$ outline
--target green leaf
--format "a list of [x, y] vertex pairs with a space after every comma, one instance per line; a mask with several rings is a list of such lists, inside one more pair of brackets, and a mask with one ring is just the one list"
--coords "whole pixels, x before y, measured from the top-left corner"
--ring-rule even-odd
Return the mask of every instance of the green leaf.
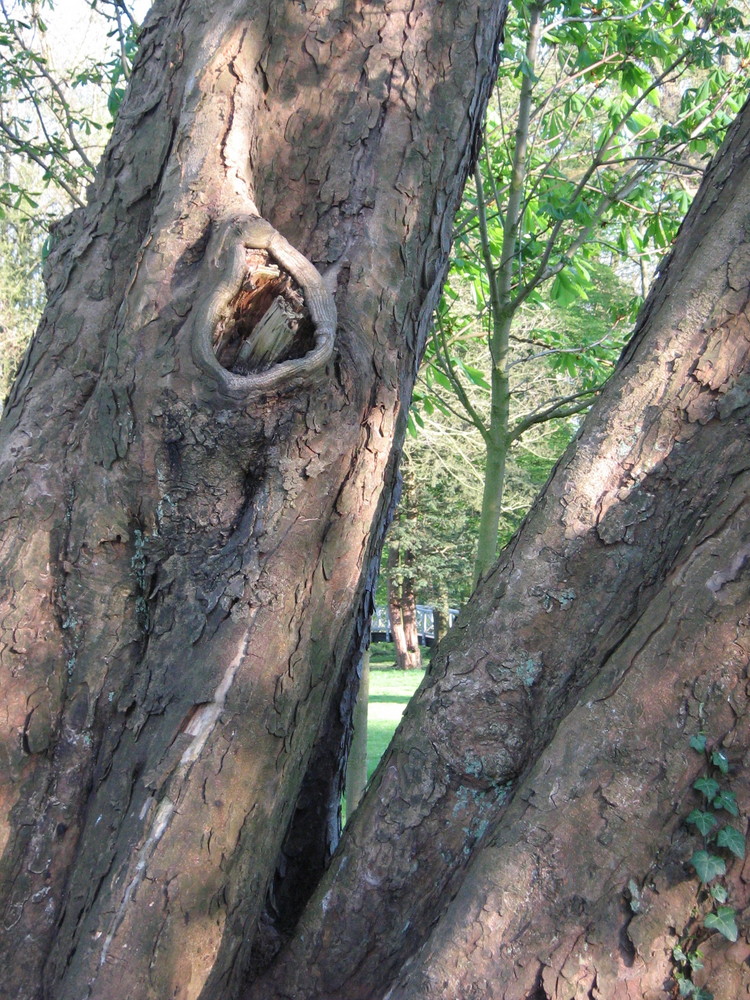
[[491, 387], [484, 375], [482, 371], [475, 367], [459, 362], [457, 367], [464, 373], [471, 383], [490, 392]]
[[704, 966], [703, 959], [703, 954], [698, 948], [689, 953], [688, 958], [692, 971], [701, 970]]
[[693, 785], [694, 789], [700, 792], [710, 801], [714, 800], [720, 790], [720, 786], [716, 780], [703, 775], [702, 777], [695, 781]]
[[437, 366], [433, 365], [430, 370], [430, 376], [436, 383], [445, 389], [452, 392], [452, 384], [449, 379]]
[[704, 926], [718, 931], [731, 942], [736, 942], [738, 935], [738, 930], [735, 918], [736, 914], [734, 908], [720, 905], [715, 913], [709, 913], [704, 920]]
[[690, 861], [702, 883], [706, 884], [711, 882], [714, 879], [726, 873], [726, 865], [723, 859], [705, 850], [701, 850], [694, 853]]
[[690, 742], [690, 747], [702, 754], [705, 751], [707, 739], [706, 734], [701, 732], [691, 737]]
[[694, 1000], [714, 1000], [714, 994], [704, 987], [700, 987], [695, 989], [693, 993]]
[[736, 801], [736, 797], [734, 793], [726, 789], [721, 789], [717, 795], [713, 799], [712, 804], [713, 808], [717, 810], [721, 809], [725, 810], [735, 817], [739, 816], [739, 810]]
[[717, 846], [726, 848], [739, 858], [743, 859], [745, 855], [745, 838], [741, 832], [732, 826], [727, 825], [719, 831], [716, 840]]
[[729, 762], [727, 756], [721, 751], [715, 749], [711, 755], [711, 761], [723, 774], [727, 774], [729, 771]]
[[710, 894], [717, 902], [722, 903], [726, 902], [728, 895], [726, 887], [720, 884], [711, 885]]
[[695, 809], [686, 817], [686, 822], [696, 826], [700, 833], [705, 837], [718, 822], [714, 814], [700, 810]]
[[682, 975], [677, 975], [675, 978], [677, 979], [679, 990], [679, 996], [684, 997], [692, 996], [695, 992], [696, 988], [691, 979]]

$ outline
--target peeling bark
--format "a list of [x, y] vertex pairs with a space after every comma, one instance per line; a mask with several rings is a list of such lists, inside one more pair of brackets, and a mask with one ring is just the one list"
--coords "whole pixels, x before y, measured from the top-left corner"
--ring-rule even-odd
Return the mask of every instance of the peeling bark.
[[[48, 264], [50, 300], [0, 425], [0, 575], [3, 601], [0, 670], [4, 704], [0, 777], [0, 960], [7, 995], [19, 1000], [131, 997], [229, 998], [259, 959], [252, 947], [270, 883], [296, 851], [310, 849], [315, 877], [333, 846], [356, 663], [364, 643], [374, 562], [387, 518], [403, 412], [446, 265], [452, 218], [468, 170], [494, 70], [502, 2], [279, 3], [268, 0], [160, 0], [148, 17], [129, 92], [87, 205], [61, 225]], [[230, 218], [263, 217], [320, 269], [339, 309], [334, 358], [324, 369], [243, 400], [195, 364], [189, 332], [215, 282], [212, 238]], [[284, 921], [292, 920], [306, 893], [288, 892]]]

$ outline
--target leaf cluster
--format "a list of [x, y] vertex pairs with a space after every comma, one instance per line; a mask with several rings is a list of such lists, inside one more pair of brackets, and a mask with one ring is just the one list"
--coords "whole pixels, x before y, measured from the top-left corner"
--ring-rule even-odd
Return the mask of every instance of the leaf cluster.
[[[564, 446], [612, 370], [658, 259], [669, 248], [700, 180], [703, 167], [744, 100], [749, 52], [746, 3], [723, 0], [686, 4], [672, 0], [604, 0], [596, 5], [559, 0], [511, 1], [500, 69], [477, 165], [456, 220], [452, 268], [436, 318], [410, 417], [411, 434], [423, 433], [427, 422], [459, 420], [478, 434], [487, 452], [505, 450], [505, 462], [527, 450], [538, 452], [539, 435]], [[506, 531], [509, 519], [502, 513], [500, 531]], [[551, 421], [549, 435], [540, 429]]]
[[[709, 748], [706, 733], [700, 732], [691, 738], [690, 747], [706, 759], [706, 771], [692, 785], [701, 798], [701, 804], [690, 812], [684, 821], [696, 830], [701, 838], [701, 847], [694, 851], [689, 863], [700, 883], [699, 900], [702, 911], [702, 925], [705, 930], [720, 932], [730, 943], [738, 939], [737, 913], [729, 903], [729, 891], [726, 881], [728, 861], [733, 858], [744, 860], [746, 849], [745, 834], [727, 816], [739, 821], [739, 810], [735, 793], [729, 788], [731, 769], [730, 762], [724, 751], [717, 747]], [[678, 944], [673, 951], [676, 967], [676, 978], [680, 996], [692, 997], [696, 1000], [714, 1000], [711, 992], [704, 987], [698, 987], [693, 981], [693, 973], [702, 967], [701, 951], [685, 941]]]
[[[89, 8], [107, 19], [109, 50], [86, 59], [78, 66], [59, 67], [52, 55], [49, 26], [56, 7], [52, 0], [0, 0], [0, 161], [5, 167], [0, 176], [0, 213], [19, 208], [33, 216], [38, 210], [40, 191], [50, 186], [64, 193], [68, 205], [83, 205], [83, 192], [93, 175], [94, 166], [121, 102], [137, 40], [137, 26], [125, 0], [87, 0]], [[15, 164], [21, 161], [34, 164], [37, 169], [35, 186], [20, 182]], [[97, 93], [106, 100], [110, 120], [98, 107]]]

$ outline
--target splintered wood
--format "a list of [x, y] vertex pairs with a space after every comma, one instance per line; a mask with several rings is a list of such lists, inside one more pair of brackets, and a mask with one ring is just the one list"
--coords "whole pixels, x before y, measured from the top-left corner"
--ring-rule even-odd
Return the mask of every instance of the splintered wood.
[[225, 320], [219, 327], [215, 348], [218, 360], [226, 369], [242, 374], [266, 370], [274, 364], [291, 357], [302, 357], [314, 343], [314, 329], [300, 289], [290, 276], [277, 265], [265, 250], [247, 250], [248, 274], [232, 305]]

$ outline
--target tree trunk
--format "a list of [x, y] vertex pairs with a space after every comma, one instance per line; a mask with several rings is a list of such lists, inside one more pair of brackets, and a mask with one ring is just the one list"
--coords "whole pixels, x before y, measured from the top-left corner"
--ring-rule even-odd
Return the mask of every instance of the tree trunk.
[[404, 575], [401, 566], [401, 551], [399, 541], [391, 540], [387, 564], [388, 580], [388, 609], [394, 646], [396, 667], [403, 670], [421, 669], [421, 654], [419, 648], [416, 615], [416, 599], [410, 578]]
[[737, 834], [745, 834], [750, 801], [747, 681], [750, 646], [747, 635], [750, 471], [750, 249], [746, 221], [750, 214], [750, 109], [747, 105], [706, 178], [615, 374], [522, 527], [442, 644], [286, 952], [248, 995], [252, 1000], [284, 998], [453, 1000], [457, 997], [539, 1000], [589, 996], [665, 998], [677, 995], [676, 945], [699, 942], [706, 967], [693, 978], [725, 997], [750, 993], [747, 865], [736, 859], [725, 880], [741, 933], [735, 946], [695, 918], [712, 903], [687, 861], [701, 843], [684, 822], [700, 801], [692, 785], [707, 763], [688, 746], [699, 730], [726, 755], [739, 810]]
[[352, 739], [347, 761], [345, 794], [346, 798], [347, 820], [351, 817], [363, 794], [367, 783], [368, 770], [367, 740], [370, 669], [370, 654], [368, 649], [363, 655], [358, 693], [352, 721]]
[[413, 577], [409, 575], [403, 579], [401, 591], [401, 604], [408, 657], [408, 664], [407, 669], [421, 669], [421, 653], [419, 641], [419, 627], [417, 615], [417, 601]]
[[433, 645], [437, 645], [447, 633], [451, 627], [450, 620], [450, 613], [449, 596], [445, 587], [439, 580], [437, 586], [437, 591], [438, 601], [433, 608]]
[[[0, 958], [6, 995], [25, 1000], [130, 997], [230, 998], [273, 951], [277, 934], [289, 929], [336, 840], [343, 764], [372, 582], [395, 477], [392, 444], [400, 440], [417, 360], [445, 270], [453, 213], [468, 171], [496, 61], [503, 4], [486, 0], [375, 5], [218, 0], [162, 1], [148, 15], [129, 93], [85, 208], [60, 225], [48, 265], [50, 302], [11, 395], [0, 430], [3, 742], [0, 843]], [[281, 284], [297, 276], [312, 322], [277, 364], [226, 371], [211, 348], [211, 337], [227, 365], [244, 350], [269, 273]], [[325, 289], [306, 260], [289, 249], [278, 230], [325, 274]], [[255, 934], [272, 880], [261, 939]]]

